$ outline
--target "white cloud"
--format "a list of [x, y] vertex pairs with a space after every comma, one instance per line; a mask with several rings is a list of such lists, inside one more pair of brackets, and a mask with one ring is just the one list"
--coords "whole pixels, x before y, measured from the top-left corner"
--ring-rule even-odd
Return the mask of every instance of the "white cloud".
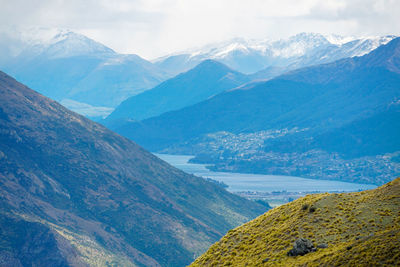
[[136, 53], [147, 58], [152, 58], [174, 51], [236, 37], [259, 38], [276, 38], [285, 37], [300, 32], [310, 32], [333, 33], [347, 35], [370, 35], [399, 34], [398, 12], [400, 11], [400, 1], [396, 0], [210, 0], [47, 0], [0, 0], [0, 21], [1, 25], [37, 26], [67, 28], [84, 34], [109, 46], [119, 52]]

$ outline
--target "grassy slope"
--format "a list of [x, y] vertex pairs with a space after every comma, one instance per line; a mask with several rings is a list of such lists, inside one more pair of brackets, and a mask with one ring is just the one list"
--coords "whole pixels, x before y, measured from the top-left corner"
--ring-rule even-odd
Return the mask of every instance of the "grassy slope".
[[[191, 266], [209, 266], [222, 265], [245, 266], [274, 265], [291, 266], [336, 266], [341, 265], [360, 266], [394, 265], [400, 263], [400, 252], [398, 248], [400, 244], [400, 177], [393, 181], [374, 190], [352, 193], [310, 195], [269, 211], [250, 222], [231, 231], [194, 262]], [[329, 244], [327, 249], [320, 249], [316, 252], [307, 254], [304, 256], [290, 257], [286, 254], [292, 247], [293, 242], [299, 237], [308, 238], [316, 245], [323, 243]], [[310, 213], [310, 207], [315, 207], [315, 211]], [[302, 208], [308, 205], [307, 209]]]

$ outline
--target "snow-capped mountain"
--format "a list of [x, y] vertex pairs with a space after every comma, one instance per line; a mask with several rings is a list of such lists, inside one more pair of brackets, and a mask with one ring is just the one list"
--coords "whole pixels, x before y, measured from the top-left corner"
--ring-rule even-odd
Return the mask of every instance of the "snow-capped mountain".
[[390, 41], [394, 36], [357, 38], [307, 33], [301, 33], [286, 39], [276, 40], [249, 40], [241, 38], [236, 38], [225, 42], [207, 45], [203, 47], [157, 59], [152, 63], [136, 55], [127, 55], [119, 54], [106, 46], [81, 34], [72, 31], [49, 28], [41, 28], [19, 29], [2, 27], [0, 31], [0, 69], [12, 75], [22, 82], [41, 93], [58, 101], [68, 99], [99, 108], [113, 108], [126, 99], [154, 87], [163, 81], [177, 74], [193, 68], [206, 59], [216, 60], [235, 70], [248, 74], [250, 79], [268, 79], [293, 69], [322, 63], [326, 63], [343, 58], [364, 55], [377, 47]]
[[0, 31], [0, 47], [9, 47], [12, 51], [7, 55], [11, 58], [16, 58], [19, 60], [26, 60], [38, 56], [50, 58], [62, 58], [85, 55], [112, 55], [116, 53], [113, 50], [81, 34], [67, 30], [51, 28], [37, 28], [21, 29], [7, 28]]
[[204, 47], [170, 55], [155, 60], [154, 63], [168, 71], [172, 72], [175, 74], [185, 71], [193, 67], [205, 59], [211, 59], [219, 61], [227, 65], [232, 68], [247, 74], [258, 72], [266, 68], [275, 68], [292, 69], [317, 64], [331, 62], [341, 58], [357, 56], [361, 56], [392, 40], [396, 36], [371, 37], [359, 38], [334, 35], [325, 35], [314, 33], [301, 33], [286, 39], [274, 40], [265, 39], [263, 40], [248, 40], [240, 38], [236, 38], [225, 42], [208, 45]]
[[93, 40], [86, 37], [86, 36], [69, 31], [62, 31], [54, 36], [46, 50], [44, 51], [48, 57], [56, 58], [77, 56], [84, 55], [114, 55], [115, 53], [113, 50]]
[[[22, 82], [41, 93], [62, 103], [71, 103], [63, 99], [68, 99], [90, 106], [85, 106], [85, 111], [92, 105], [95, 111], [103, 110], [103, 106], [111, 109], [127, 98], [155, 86], [169, 77], [164, 71], [150, 62], [134, 54], [130, 55], [119, 54], [106, 46], [81, 34], [66, 30], [46, 28], [16, 29], [9, 28], [0, 30], [0, 69], [12, 75]], [[79, 112], [83, 109], [73, 108], [77, 105], [71, 105], [72, 109], [83, 114], [92, 114]], [[105, 116], [102, 112], [97, 116]]]

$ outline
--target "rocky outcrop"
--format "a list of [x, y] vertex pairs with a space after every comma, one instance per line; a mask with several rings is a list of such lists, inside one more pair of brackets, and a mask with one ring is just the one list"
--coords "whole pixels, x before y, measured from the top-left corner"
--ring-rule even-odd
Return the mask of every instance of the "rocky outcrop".
[[316, 251], [316, 249], [310, 240], [302, 238], [300, 238], [295, 241], [292, 249], [288, 252], [288, 256], [296, 256], [300, 255], [302, 256], [306, 254], [311, 252]]
[[323, 248], [328, 248], [328, 244], [324, 243], [320, 243], [322, 244], [318, 244], [317, 247], [318, 248], [325, 249]]

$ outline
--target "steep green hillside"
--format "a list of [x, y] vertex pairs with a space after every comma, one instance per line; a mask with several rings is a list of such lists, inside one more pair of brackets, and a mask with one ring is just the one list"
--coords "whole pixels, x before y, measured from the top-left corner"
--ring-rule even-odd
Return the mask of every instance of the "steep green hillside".
[[[330, 194], [320, 194], [310, 195], [269, 211], [250, 222], [232, 230], [191, 265], [193, 266], [320, 266], [371, 266], [398, 265], [400, 261], [400, 252], [398, 248], [400, 244], [400, 178], [373, 190], [354, 193]], [[292, 249], [294, 241], [300, 238], [309, 239], [317, 250], [301, 256], [288, 256], [288, 252]], [[320, 248], [326, 244], [327, 248]]]
[[[61, 235], [80, 251], [81, 258], [88, 263], [101, 259], [102, 265], [111, 264], [115, 258], [125, 260], [133, 264], [149, 266], [179, 266], [187, 264], [230, 229], [261, 214], [266, 208], [227, 192], [223, 188], [174, 168], [132, 142], [46, 98], [0, 72], [0, 214], [11, 214], [20, 220], [39, 223]], [[0, 239], [8, 238], [7, 232], [0, 231]], [[11, 249], [18, 249], [11, 244]], [[31, 241], [28, 236], [25, 242]]]

